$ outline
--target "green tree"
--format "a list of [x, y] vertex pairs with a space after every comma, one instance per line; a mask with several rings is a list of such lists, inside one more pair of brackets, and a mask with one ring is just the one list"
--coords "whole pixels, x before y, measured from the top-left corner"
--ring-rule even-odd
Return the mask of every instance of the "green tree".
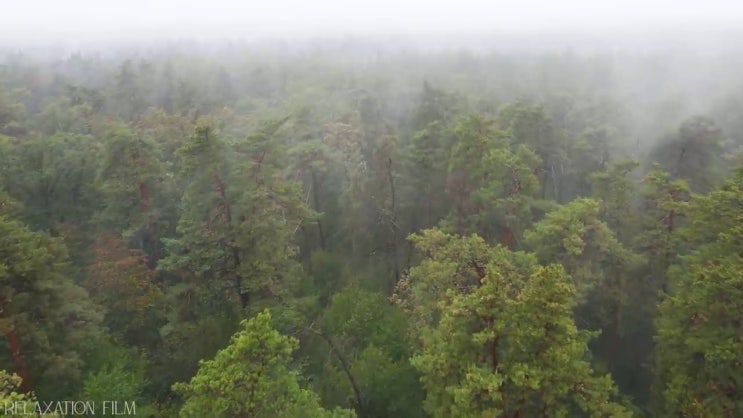
[[618, 240], [626, 245], [631, 244], [632, 240], [638, 233], [637, 227], [638, 223], [634, 212], [633, 201], [635, 194], [635, 185], [630, 177], [631, 172], [638, 167], [639, 163], [635, 161], [630, 160], [615, 163], [606, 171], [592, 173], [589, 178], [592, 184], [592, 197], [601, 201], [601, 216], [609, 228], [616, 232]]
[[41, 409], [37, 408], [38, 402], [36, 396], [32, 393], [25, 393], [21, 390], [22, 384], [22, 378], [15, 374], [10, 374], [4, 370], [0, 370], [0, 404], [3, 405], [3, 416], [11, 418], [18, 418], [26, 416], [38, 417], [43, 416], [53, 418], [60, 417], [56, 414], [44, 413], [43, 415], [39, 412], [44, 410], [43, 407]]
[[352, 411], [338, 409], [329, 411], [322, 408], [315, 393], [301, 387], [299, 373], [290, 367], [292, 353], [297, 347], [297, 340], [291, 337], [284, 336], [270, 326], [271, 317], [267, 310], [253, 318], [242, 322], [240, 331], [233, 336], [229, 345], [218, 352], [214, 359], [201, 362], [198, 372], [189, 383], [177, 383], [173, 388], [184, 397], [185, 402], [181, 411], [181, 417], [223, 417], [246, 416], [258, 418], [332, 417], [337, 418], [354, 416]]
[[90, 224], [93, 213], [99, 208], [100, 195], [94, 183], [96, 169], [100, 146], [92, 136], [61, 133], [51, 136], [23, 139], [15, 139], [8, 142], [9, 161], [0, 168], [7, 192], [22, 203], [25, 208], [21, 216], [35, 229], [48, 231], [58, 235], [65, 225], [82, 228]]
[[609, 370], [613, 370], [618, 341], [621, 333], [622, 318], [628, 299], [629, 289], [635, 284], [636, 270], [641, 264], [643, 260], [641, 256], [632, 252], [619, 242], [615, 234], [602, 219], [602, 206], [599, 201], [591, 199], [579, 199], [557, 208], [525, 233], [525, 241], [527, 248], [533, 250], [542, 263], [560, 263], [570, 276], [577, 290], [580, 302], [576, 310], [576, 321], [581, 328], [598, 328], [611, 331], [602, 333], [602, 340], [607, 337], [605, 361]]
[[457, 140], [450, 157], [447, 181], [447, 193], [453, 200], [452, 210], [447, 221], [448, 228], [461, 234], [475, 232], [488, 238], [481, 219], [485, 203], [478, 199], [477, 192], [484, 186], [487, 170], [483, 163], [483, 159], [489, 154], [491, 150], [507, 146], [508, 140], [503, 133], [497, 130], [493, 121], [477, 116], [470, 116], [459, 121], [455, 129]]
[[427, 258], [411, 271], [408, 282], [401, 285], [398, 302], [412, 315], [414, 333], [418, 338], [419, 349], [411, 361], [420, 370], [427, 393], [425, 408], [433, 417], [551, 416], [631, 416], [626, 408], [615, 401], [616, 390], [609, 376], [596, 377], [585, 357], [588, 352], [587, 343], [592, 333], [578, 330], [572, 320], [572, 308], [575, 302], [575, 288], [561, 266], [539, 266], [534, 255], [512, 252], [502, 246], [490, 247], [478, 236], [462, 237], [447, 235], [437, 230], [428, 230], [412, 238]]
[[80, 343], [100, 331], [101, 314], [91, 303], [86, 292], [72, 282], [65, 245], [61, 241], [39, 232], [33, 232], [19, 222], [0, 214], [0, 327], [6, 339], [7, 347], [3, 357], [6, 367], [11, 366], [23, 380], [23, 390], [30, 391], [33, 387], [40, 396], [63, 395], [75, 387], [69, 383], [79, 382], [84, 365], [80, 350]]
[[672, 180], [669, 174], [656, 164], [653, 169], [644, 179], [642, 192], [644, 215], [642, 226], [644, 231], [637, 236], [636, 247], [648, 254], [650, 282], [654, 284], [655, 294], [659, 289], [667, 293], [667, 270], [676, 261], [677, 257], [682, 251], [679, 229], [685, 225], [688, 212], [688, 203], [691, 197], [691, 193], [688, 186], [684, 180]]
[[677, 132], [662, 139], [650, 153], [650, 161], [659, 163], [671, 175], [671, 179], [685, 179], [693, 192], [708, 192], [723, 180], [726, 165], [723, 159], [724, 149], [722, 142], [722, 132], [712, 119], [699, 116], [684, 120], [679, 127]]
[[627, 264], [638, 261], [633, 254], [618, 241], [614, 233], [605, 222], [600, 219], [601, 205], [598, 200], [583, 198], [560, 206], [534, 225], [525, 234], [525, 245], [534, 252], [542, 263], [558, 263], [564, 266], [574, 283], [579, 295], [585, 295], [590, 289], [603, 282], [605, 278], [613, 273], [609, 268], [616, 267], [615, 272], [626, 273]]
[[102, 409], [103, 402], [114, 400], [135, 402], [137, 416], [153, 417], [153, 408], [151, 402], [146, 393], [148, 382], [146, 378], [147, 364], [144, 353], [117, 343], [116, 340], [105, 334], [100, 334], [94, 338], [88, 339], [85, 343], [86, 364], [88, 371], [82, 383], [81, 388], [76, 397], [95, 402], [97, 407], [98, 416], [104, 416]]
[[221, 140], [211, 126], [200, 126], [190, 140], [181, 148], [183, 176], [187, 181], [175, 238], [163, 239], [167, 254], [159, 263], [159, 268], [166, 276], [166, 294], [168, 302], [168, 322], [160, 331], [165, 339], [161, 360], [162, 374], [181, 381], [193, 373], [199, 359], [211, 356], [234, 332], [239, 320], [254, 311], [291, 295], [300, 277], [299, 265], [294, 260], [296, 251], [293, 239], [301, 224], [310, 214], [301, 199], [298, 185], [285, 179], [283, 154], [274, 134], [281, 123], [273, 123], [265, 126], [248, 138], [233, 145]]
[[525, 145], [511, 146], [511, 138], [507, 132], [497, 129], [493, 122], [479, 117], [470, 117], [462, 120], [457, 126], [456, 131], [458, 142], [452, 151], [449, 168], [448, 187], [449, 195], [454, 201], [452, 212], [443, 224], [447, 229], [461, 233], [477, 233], [490, 242], [499, 241], [507, 246], [516, 245], [521, 238], [521, 233], [531, 223], [533, 206], [539, 185], [538, 179], [534, 174], [535, 169], [539, 164], [539, 158]]
[[11, 90], [3, 86], [0, 96], [0, 135], [14, 136], [21, 136], [25, 134], [27, 129], [25, 125], [26, 120], [26, 110], [21, 101], [23, 90]]
[[743, 310], [743, 259], [740, 254], [743, 249], [743, 227], [740, 209], [743, 205], [743, 168], [739, 171], [719, 189], [706, 196], [697, 196], [692, 200], [690, 210], [690, 224], [684, 232], [695, 246], [694, 250], [670, 269], [669, 295], [661, 301], [657, 323], [656, 388], [659, 414], [695, 417], [733, 417], [743, 414], [743, 397], [739, 387], [742, 379], [741, 366], [743, 362], [743, 331], [740, 314]]
[[439, 219], [443, 218], [449, 210], [449, 203], [445, 195], [449, 158], [452, 146], [451, 144], [453, 136], [442, 122], [436, 121], [415, 133], [401, 151], [403, 162], [401, 184], [401, 202], [402, 210], [407, 213], [409, 231], [415, 231], [435, 226]]
[[202, 126], [182, 149], [184, 171], [182, 175], [190, 180], [183, 197], [183, 211], [178, 224], [178, 238], [166, 240], [168, 256], [159, 263], [161, 269], [182, 274], [185, 284], [215, 288], [217, 292], [224, 292], [228, 300], [237, 301], [241, 308], [247, 308], [252, 295], [263, 297], [274, 297], [283, 292], [281, 280], [291, 280], [295, 250], [292, 240], [293, 235], [309, 213], [300, 198], [297, 185], [284, 179], [280, 167], [283, 161], [273, 135], [281, 124], [271, 124], [238, 145], [234, 150], [240, 157], [232, 168], [226, 158], [227, 146], [209, 126]]
[[105, 206], [101, 216], [112, 229], [119, 231], [131, 243], [132, 247], [148, 253], [155, 263], [160, 257], [160, 240], [158, 228], [158, 212], [156, 202], [161, 186], [162, 169], [158, 151], [154, 143], [137, 136], [127, 129], [122, 127], [111, 132], [106, 138], [98, 177], [105, 199]]
[[564, 180], [569, 163], [568, 154], [570, 150], [566, 138], [565, 133], [558, 129], [543, 105], [532, 106], [525, 102], [520, 101], [501, 107], [498, 113], [498, 125], [512, 136], [515, 144], [522, 144], [532, 148], [542, 163], [536, 171], [541, 185], [541, 198], [545, 199], [549, 196], [560, 203], [564, 202]]
[[[330, 305], [324, 312], [317, 325], [311, 325], [308, 333], [311, 338], [306, 345], [324, 348], [318, 354], [324, 359], [322, 373], [318, 386], [324, 401], [329, 405], [345, 406], [347, 399], [351, 399], [358, 415], [369, 418], [393, 416], [420, 417], [423, 391], [418, 381], [418, 372], [409, 364], [410, 351], [405, 342], [406, 322], [401, 311], [395, 309], [381, 293], [361, 289], [358, 285], [352, 284], [334, 296]], [[331, 350], [332, 356], [327, 358], [327, 349]]]

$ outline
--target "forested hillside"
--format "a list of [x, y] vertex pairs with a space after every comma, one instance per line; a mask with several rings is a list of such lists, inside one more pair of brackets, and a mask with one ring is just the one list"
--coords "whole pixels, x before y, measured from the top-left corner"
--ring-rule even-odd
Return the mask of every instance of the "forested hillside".
[[0, 379], [3, 401], [79, 399], [137, 401], [137, 416], [181, 417], [742, 417], [743, 409], [743, 52], [638, 51], [532, 51], [514, 52], [388, 48], [358, 39], [308, 42], [180, 44], [100, 51], [5, 51], [0, 58], [0, 329]]

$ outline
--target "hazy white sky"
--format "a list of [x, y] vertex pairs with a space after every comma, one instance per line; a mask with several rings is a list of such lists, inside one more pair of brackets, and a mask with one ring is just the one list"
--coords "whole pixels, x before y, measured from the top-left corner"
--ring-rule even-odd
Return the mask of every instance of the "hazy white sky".
[[739, 26], [743, 25], [743, 1], [703, 0], [466, 0], [242, 0], [0, 0], [0, 38], [6, 41], [21, 40], [58, 40], [66, 37], [105, 38], [132, 37], [155, 34], [184, 37], [227, 37], [256, 34], [293, 35], [309, 32], [327, 34], [381, 33], [385, 32], [491, 30], [523, 31], [604, 27], [630, 28], [634, 25], [674, 25], [695, 24]]

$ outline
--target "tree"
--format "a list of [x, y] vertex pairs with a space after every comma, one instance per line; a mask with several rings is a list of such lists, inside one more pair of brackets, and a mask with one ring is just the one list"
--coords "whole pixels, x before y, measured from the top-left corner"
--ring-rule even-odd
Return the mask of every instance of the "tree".
[[485, 203], [482, 211], [484, 224], [494, 224], [499, 230], [501, 244], [507, 247], [518, 245], [523, 233], [531, 223], [533, 218], [532, 207], [540, 205], [535, 205], [535, 199], [539, 186], [539, 182], [533, 171], [539, 164], [539, 159], [528, 146], [520, 145], [513, 151], [505, 148], [493, 149], [485, 156], [484, 165], [487, 173], [484, 185], [478, 193], [478, 198]]
[[532, 106], [525, 102], [520, 101], [502, 107], [498, 113], [498, 125], [509, 133], [515, 144], [522, 144], [531, 148], [540, 159], [541, 164], [534, 172], [539, 178], [541, 186], [541, 198], [546, 199], [549, 190], [551, 198], [560, 203], [564, 202], [563, 180], [568, 164], [568, 155], [569, 149], [564, 133], [557, 128], [543, 106]]
[[297, 185], [284, 180], [278, 168], [282, 161], [272, 135], [281, 124], [269, 124], [242, 143], [235, 151], [249, 161], [230, 167], [230, 162], [226, 160], [226, 146], [209, 126], [199, 126], [191, 140], [181, 150], [184, 160], [184, 177], [191, 179], [183, 195], [183, 211], [178, 224], [179, 238], [166, 240], [169, 256], [161, 262], [160, 269], [180, 273], [194, 285], [206, 278], [212, 278], [201, 285], [215, 288], [217, 292], [225, 292], [229, 299], [239, 301], [240, 308], [247, 308], [252, 294], [259, 297], [275, 297], [282, 291], [280, 281], [291, 278], [290, 272], [294, 265], [291, 261], [295, 250], [291, 239], [304, 218], [309, 214], [299, 195]]
[[531, 229], [525, 233], [525, 246], [532, 250], [543, 263], [558, 263], [564, 266], [574, 283], [579, 295], [584, 295], [593, 287], [603, 282], [605, 278], [613, 273], [610, 268], [615, 267], [615, 272], [625, 274], [627, 265], [637, 261], [636, 257], [619, 242], [614, 233], [600, 217], [601, 206], [598, 200], [582, 198], [561, 206], [551, 212], [542, 220], [533, 225]]
[[129, 249], [120, 235], [113, 233], [104, 233], [94, 244], [95, 261], [88, 268], [87, 286], [93, 298], [106, 308], [105, 321], [111, 331], [121, 334], [129, 342], [136, 345], [146, 345], [154, 340], [153, 328], [162, 322], [163, 293], [156, 272], [148, 267], [146, 255], [142, 251]]
[[433, 87], [426, 81], [424, 81], [422, 90], [418, 96], [417, 101], [417, 107], [413, 112], [411, 124], [414, 130], [420, 130], [425, 128], [430, 124], [438, 121], [445, 124], [450, 122], [456, 109], [458, 103], [454, 97], [443, 91]]
[[717, 185], [724, 175], [725, 164], [723, 159], [724, 149], [722, 145], [722, 132], [712, 119], [705, 117], [697, 116], [683, 121], [679, 127], [677, 132], [664, 138], [651, 152], [649, 161], [658, 163], [670, 174], [672, 179], [683, 179], [687, 181], [691, 190], [697, 192], [707, 192]]
[[[327, 209], [333, 209], [333, 196], [338, 200], [338, 195], [333, 192], [332, 184], [328, 186], [328, 179], [338, 168], [337, 160], [329, 145], [319, 139], [310, 139], [299, 143], [289, 151], [296, 166], [297, 176], [303, 183], [308, 202], [313, 210], [318, 213], [318, 219], [316, 220], [317, 244], [311, 243], [307, 245], [309, 251], [316, 247], [324, 252], [331, 243], [329, 236], [332, 232], [333, 222], [326, 214]], [[310, 234], [305, 229], [305, 234]]]
[[88, 372], [82, 383], [82, 387], [77, 396], [90, 402], [95, 402], [98, 411], [102, 412], [103, 402], [114, 400], [125, 400], [130, 403], [134, 403], [136, 407], [136, 414], [143, 416], [152, 416], [153, 410], [150, 400], [146, 393], [148, 382], [146, 378], [146, 372], [147, 364], [144, 352], [119, 344], [116, 340], [105, 334], [101, 334], [85, 341], [86, 364]]
[[452, 150], [449, 169], [448, 184], [448, 193], [454, 201], [453, 208], [448, 218], [442, 222], [443, 228], [463, 234], [475, 232], [490, 242], [500, 241], [505, 246], [517, 246], [520, 240], [522, 232], [531, 223], [533, 215], [532, 210], [535, 206], [539, 183], [534, 171], [541, 162], [531, 149], [524, 145], [513, 145], [507, 132], [497, 129], [493, 123], [478, 117], [470, 117], [462, 120], [456, 129], [458, 141]]
[[154, 143], [137, 136], [124, 127], [111, 132], [106, 139], [103, 157], [98, 175], [106, 202], [102, 215], [108, 225], [118, 231], [136, 248], [147, 253], [153, 266], [160, 257], [160, 241], [156, 200], [160, 188], [162, 167], [159, 162], [159, 154]]
[[362, 152], [362, 138], [360, 130], [354, 125], [346, 123], [327, 124], [323, 142], [335, 150], [337, 160], [345, 176], [345, 180], [342, 193], [340, 197], [343, 214], [343, 231], [350, 246], [351, 254], [355, 257], [367, 257], [375, 248], [371, 238], [363, 232], [368, 230], [369, 220], [374, 219], [374, 209], [367, 196], [368, 170], [368, 164]]
[[633, 208], [633, 198], [635, 194], [634, 184], [629, 177], [633, 170], [637, 168], [640, 163], [631, 160], [615, 163], [606, 171], [592, 173], [588, 178], [592, 184], [593, 197], [601, 201], [601, 216], [611, 230], [616, 232], [618, 240], [628, 246], [631, 242], [633, 237], [637, 235], [636, 227], [638, 223], [635, 218]]
[[48, 231], [57, 234], [64, 225], [83, 228], [90, 224], [93, 214], [99, 207], [100, 196], [94, 182], [100, 146], [92, 136], [61, 133], [57, 135], [9, 141], [10, 160], [0, 168], [7, 192], [22, 203], [25, 208], [21, 216], [35, 229]]
[[601, 336], [610, 340], [607, 344], [606, 362], [609, 370], [613, 370], [615, 356], [621, 332], [623, 311], [627, 302], [628, 290], [634, 284], [635, 270], [642, 264], [642, 257], [630, 251], [618, 241], [615, 234], [601, 218], [601, 203], [592, 199], [579, 199], [556, 208], [524, 234], [527, 248], [533, 250], [542, 263], [558, 263], [563, 266], [575, 285], [580, 302], [576, 314], [576, 321], [581, 328], [592, 328], [611, 329]]
[[408, 227], [411, 232], [435, 226], [439, 219], [443, 218], [449, 210], [448, 200], [445, 196], [449, 157], [451, 150], [452, 134], [442, 122], [438, 121], [431, 123], [422, 130], [415, 133], [402, 151], [403, 162], [401, 184], [401, 207], [409, 216]]
[[565, 186], [568, 193], [566, 197], [574, 198], [584, 196], [590, 196], [593, 186], [591, 179], [591, 174], [611, 171], [612, 167], [616, 168], [628, 161], [621, 159], [626, 157], [627, 152], [622, 148], [622, 133], [612, 125], [598, 124], [581, 130], [575, 142], [569, 144], [569, 152], [570, 161], [565, 170], [567, 176]]
[[267, 310], [252, 318], [241, 322], [241, 329], [232, 338], [228, 346], [218, 352], [214, 359], [201, 362], [198, 372], [189, 383], [177, 383], [173, 388], [184, 397], [185, 402], [181, 411], [181, 417], [223, 417], [246, 416], [258, 418], [330, 417], [337, 418], [355, 416], [351, 411], [337, 409], [332, 411], [323, 409], [316, 394], [301, 387], [299, 373], [289, 367], [292, 352], [297, 348], [297, 340], [291, 337], [283, 336], [270, 326], [271, 315]]
[[649, 256], [648, 273], [656, 295], [659, 289], [667, 293], [667, 269], [676, 261], [678, 254], [682, 251], [679, 229], [685, 225], [688, 212], [688, 203], [691, 197], [691, 193], [687, 184], [684, 180], [671, 180], [670, 174], [663, 170], [657, 163], [643, 181], [644, 219], [642, 233], [637, 236], [636, 246]]
[[141, 114], [146, 107], [146, 102], [139, 78], [143, 74], [137, 74], [134, 64], [131, 60], [125, 60], [119, 67], [115, 82], [114, 90], [114, 95], [116, 99], [116, 110], [119, 115], [126, 120], [130, 120]]
[[161, 330], [165, 343], [161, 365], [181, 381], [195, 370], [198, 360], [212, 355], [233, 333], [241, 318], [291, 295], [300, 277], [299, 265], [295, 261], [294, 234], [310, 214], [300, 198], [298, 185], [284, 179], [282, 150], [273, 135], [281, 124], [272, 122], [261, 128], [247, 139], [234, 145], [225, 143], [210, 125], [201, 125], [181, 149], [183, 176], [187, 183], [182, 200], [182, 212], [178, 222], [176, 238], [164, 239], [167, 254], [157, 265], [166, 278], [166, 293], [168, 308], [168, 322]]
[[540, 266], [532, 254], [512, 252], [502, 246], [490, 247], [478, 236], [462, 237], [447, 235], [437, 230], [428, 230], [412, 238], [426, 257], [420, 265], [411, 270], [409, 281], [401, 285], [398, 300], [412, 316], [412, 326], [419, 345], [412, 362], [420, 370], [427, 393], [425, 408], [433, 417], [554, 416], [629, 416], [629, 412], [615, 400], [616, 390], [608, 376], [596, 377], [585, 357], [588, 351], [587, 343], [592, 333], [577, 330], [571, 316], [576, 291], [562, 267], [556, 265]]
[[[324, 348], [318, 354], [324, 361], [318, 385], [321, 394], [327, 405], [345, 405], [347, 399], [351, 399], [358, 416], [368, 418], [394, 416], [416, 417], [422, 415], [421, 406], [423, 391], [417, 379], [417, 373], [408, 362], [410, 351], [405, 343], [406, 323], [402, 312], [394, 308], [381, 293], [361, 289], [358, 285], [352, 284], [335, 295], [317, 324], [310, 324], [307, 335], [312, 338], [305, 345]], [[331, 357], [327, 356], [326, 346], [331, 352]]]
[[80, 342], [98, 332], [101, 319], [99, 312], [90, 302], [85, 291], [73, 283], [69, 274], [66, 249], [61, 240], [51, 238], [43, 233], [31, 231], [19, 222], [0, 214], [0, 329], [5, 336], [7, 347], [2, 360], [12, 362], [12, 367], [23, 380], [22, 391], [29, 392], [33, 387], [41, 396], [62, 395], [66, 392], [59, 384], [79, 381], [84, 363], [79, 351]]
[[680, 415], [692, 417], [733, 417], [743, 414], [743, 398], [740, 387], [743, 358], [743, 331], [740, 314], [743, 310], [743, 260], [740, 255], [743, 250], [743, 233], [741, 209], [743, 205], [743, 168], [739, 171], [719, 189], [706, 196], [697, 196], [692, 200], [690, 210], [690, 224], [684, 232], [695, 246], [693, 251], [670, 269], [669, 295], [662, 300], [657, 321], [656, 384], [657, 412], [666, 415]]
[[471, 116], [461, 120], [454, 129], [458, 140], [451, 153], [447, 181], [447, 193], [454, 200], [452, 212], [447, 221], [448, 229], [462, 234], [476, 232], [487, 238], [491, 238], [484, 229], [481, 212], [486, 210], [482, 201], [477, 198], [477, 191], [484, 186], [488, 172], [482, 161], [489, 154], [491, 150], [507, 146], [508, 140], [503, 133], [497, 130], [493, 121], [477, 116]]
[[25, 126], [26, 110], [20, 100], [23, 90], [13, 90], [8, 94], [9, 90], [3, 86], [2, 93], [0, 93], [0, 135], [15, 136], [20, 136], [26, 133], [27, 130]]
[[10, 374], [4, 370], [0, 370], [0, 402], [3, 406], [3, 416], [11, 418], [18, 418], [26, 416], [58, 418], [60, 415], [46, 412], [43, 407], [39, 409], [37, 397], [32, 393], [24, 393], [21, 388], [23, 384], [21, 377], [15, 374]]

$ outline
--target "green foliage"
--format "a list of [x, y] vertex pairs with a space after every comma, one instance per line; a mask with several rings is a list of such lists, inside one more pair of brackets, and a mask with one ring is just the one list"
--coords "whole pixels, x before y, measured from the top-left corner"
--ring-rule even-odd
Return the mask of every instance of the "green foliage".
[[[740, 173], [709, 195], [690, 195], [717, 188], [743, 143], [738, 81], [740, 53], [726, 53], [717, 61], [688, 54], [478, 53], [465, 51], [395, 52], [349, 38], [339, 45], [319, 41], [308, 49], [255, 43], [209, 48], [178, 43], [144, 53], [111, 49], [102, 55], [11, 52], [0, 57], [0, 283], [0, 366], [24, 378], [0, 377], [10, 393], [34, 390], [43, 399], [129, 397], [137, 400], [139, 414], [174, 418], [182, 409], [172, 383], [192, 381], [183, 414], [240, 416], [226, 407], [264, 407], [263, 416], [322, 416], [335, 413], [319, 408], [351, 407], [362, 417], [483, 416], [625, 416], [607, 374], [646, 416], [740, 416], [739, 336]], [[270, 373], [251, 383], [277, 395], [253, 399], [233, 376], [258, 374], [246, 361], [258, 352], [272, 359]], [[276, 330], [299, 341], [240, 323], [270, 306]], [[273, 348], [244, 345], [246, 333], [266, 336]], [[656, 372], [657, 410], [648, 410], [651, 374]], [[271, 411], [279, 397], [292, 398], [285, 411]], [[209, 381], [232, 390], [215, 397]], [[306, 390], [295, 361], [317, 394]], [[646, 170], [642, 179], [634, 173], [638, 163]], [[710, 117], [688, 117], [701, 110]]]
[[694, 417], [737, 416], [743, 413], [743, 398], [737, 389], [742, 378], [740, 365], [743, 360], [743, 334], [740, 324], [740, 314], [743, 310], [743, 279], [740, 273], [743, 269], [743, 232], [740, 209], [743, 205], [743, 170], [739, 170], [723, 187], [705, 196], [696, 196], [690, 204], [691, 222], [686, 231], [696, 245], [695, 249], [670, 270], [670, 294], [661, 302], [657, 327], [656, 393], [658, 397], [658, 413]]
[[645, 209], [644, 213], [643, 232], [637, 236], [636, 246], [648, 254], [650, 263], [649, 272], [658, 289], [667, 290], [667, 270], [676, 259], [681, 250], [681, 237], [678, 230], [685, 225], [688, 212], [688, 202], [690, 198], [690, 192], [688, 186], [684, 180], [671, 180], [670, 175], [662, 169], [659, 165], [655, 165], [653, 169], [643, 180], [644, 185], [643, 196]]
[[219, 352], [214, 359], [202, 362], [196, 376], [188, 383], [175, 384], [174, 389], [183, 395], [185, 403], [181, 411], [182, 417], [226, 417], [247, 415], [253, 417], [353, 417], [353, 412], [337, 410], [328, 411], [320, 407], [317, 395], [306, 389], [301, 388], [298, 373], [289, 368], [292, 353], [298, 345], [295, 339], [281, 335], [270, 326], [270, 314], [265, 311], [253, 318], [242, 322], [240, 331], [234, 335], [229, 346]]
[[450, 204], [442, 193], [446, 186], [449, 159], [449, 155], [452, 147], [451, 133], [441, 121], [436, 121], [431, 123], [422, 130], [415, 133], [401, 152], [403, 161], [401, 184], [401, 202], [402, 210], [410, 217], [409, 226], [412, 230], [433, 227], [439, 219], [446, 215]]
[[427, 393], [425, 408], [434, 417], [463, 417], [513, 415], [538, 416], [630, 416], [627, 410], [615, 401], [616, 390], [608, 376], [596, 377], [585, 359], [590, 333], [577, 330], [571, 316], [576, 291], [562, 267], [555, 265], [539, 266], [532, 255], [511, 252], [503, 247], [488, 247], [479, 236], [461, 237], [446, 235], [436, 230], [428, 230], [413, 238], [417, 245], [427, 256], [422, 263], [411, 271], [409, 290], [401, 296], [414, 321], [412, 325], [420, 339], [420, 348], [411, 361], [420, 370]]
[[20, 401], [25, 402], [31, 402], [33, 398], [23, 393], [18, 392], [22, 381], [21, 377], [15, 374], [10, 374], [3, 369], [0, 373], [0, 388], [2, 388], [2, 399], [3, 403]]
[[8, 340], [10, 350], [3, 353], [3, 361], [7, 364], [11, 361], [19, 375], [27, 372], [31, 383], [36, 382], [35, 387], [40, 396], [62, 396], [74, 389], [74, 385], [62, 385], [63, 382], [80, 382], [84, 362], [79, 351], [81, 342], [98, 332], [101, 319], [100, 312], [90, 301], [86, 292], [70, 280], [66, 249], [61, 240], [51, 238], [42, 233], [31, 231], [19, 222], [0, 216], [0, 302], [2, 309], [0, 328]]
[[[338, 393], [338, 388], [323, 385], [328, 394], [323, 393], [325, 399], [335, 399], [335, 404], [344, 405], [339, 401], [355, 397], [351, 385], [356, 384], [361, 396], [363, 416], [382, 417], [397, 414], [411, 417], [420, 416], [423, 394], [417, 379], [417, 375], [408, 362], [410, 352], [405, 342], [406, 322], [402, 313], [396, 309], [379, 292], [373, 292], [351, 285], [334, 296], [331, 304], [324, 313], [320, 324], [322, 337], [336, 352], [335, 359], [327, 363], [325, 373], [331, 376], [343, 372], [353, 375], [354, 382], [348, 382], [349, 376], [343, 376], [345, 381], [341, 386], [346, 390]], [[338, 361], [338, 356], [344, 356], [343, 361]]]
[[633, 198], [635, 194], [634, 185], [629, 176], [640, 164], [636, 161], [630, 160], [616, 163], [607, 171], [594, 173], [589, 176], [593, 191], [593, 197], [601, 201], [602, 218], [612, 230], [616, 232], [619, 240], [623, 243], [630, 243], [633, 237], [637, 232], [633, 208]]
[[568, 147], [565, 133], [560, 130], [553, 121], [543, 105], [531, 105], [523, 101], [519, 101], [505, 106], [498, 110], [498, 123], [513, 139], [515, 144], [522, 144], [532, 149], [539, 158], [541, 163], [538, 170], [535, 170], [539, 178], [541, 189], [540, 198], [545, 199], [548, 195], [558, 202], [563, 202], [563, 185], [565, 174], [565, 168], [568, 164]]
[[49, 230], [53, 232], [59, 232], [64, 224], [83, 226], [90, 223], [94, 213], [99, 207], [99, 193], [94, 183], [97, 161], [101, 147], [92, 136], [64, 133], [59, 133], [51, 136], [8, 141], [8, 151], [13, 157], [0, 168], [0, 176], [4, 182], [4, 189], [24, 206], [23, 217], [34, 229]]
[[148, 251], [154, 255], [159, 251], [159, 239], [156, 226], [159, 217], [156, 209], [155, 200], [159, 197], [162, 167], [159, 162], [159, 152], [153, 142], [137, 136], [123, 126], [113, 131], [106, 138], [98, 177], [105, 200], [105, 206], [100, 216], [110, 228], [121, 231], [123, 236], [132, 242], [135, 248]]
[[[181, 380], [196, 367], [196, 360], [213, 355], [234, 331], [239, 319], [286, 295], [290, 295], [297, 285], [298, 266], [293, 259], [296, 253], [293, 236], [309, 212], [300, 199], [297, 185], [284, 179], [280, 170], [281, 152], [274, 135], [281, 123], [266, 125], [238, 146], [232, 147], [219, 138], [211, 126], [199, 126], [190, 140], [180, 149], [183, 170], [181, 174], [187, 185], [183, 194], [182, 207], [175, 238], [164, 239], [167, 254], [158, 264], [163, 273], [174, 275], [166, 290], [169, 309], [168, 322], [160, 332], [166, 340], [163, 361], [165, 369], [177, 367], [186, 374], [175, 373]], [[205, 334], [214, 336], [212, 340], [203, 340]]]
[[60, 416], [52, 413], [39, 413], [40, 409], [37, 407], [38, 401], [33, 393], [27, 394], [20, 391], [22, 380], [17, 374], [10, 374], [4, 370], [0, 370], [0, 405], [3, 405], [3, 416], [11, 418], [18, 418], [26, 416], [40, 417], [41, 416], [53, 418]]
[[145, 358], [137, 352], [116, 343], [105, 336], [105, 335], [87, 341], [86, 353], [87, 367], [90, 372], [84, 379], [81, 392], [78, 397], [87, 401], [97, 402], [99, 413], [104, 401], [117, 400], [121, 402], [135, 402], [137, 416], [154, 416], [154, 408], [148, 402], [145, 395], [145, 391], [147, 387]]
[[462, 120], [455, 129], [458, 141], [451, 154], [448, 182], [449, 194], [456, 202], [450, 217], [444, 224], [447, 229], [461, 233], [477, 233], [489, 241], [500, 241], [505, 245], [511, 245], [512, 238], [520, 239], [521, 234], [531, 220], [531, 208], [540, 184], [534, 173], [541, 160], [525, 145], [516, 146], [512, 151], [508, 133], [497, 129], [492, 121], [473, 116]]
[[18, 89], [10, 91], [5, 87], [0, 90], [0, 135], [15, 136], [19, 136], [26, 133], [25, 121], [26, 117], [26, 110], [21, 102], [24, 93], [22, 89]]
[[296, 185], [284, 180], [276, 166], [278, 156], [270, 154], [275, 146], [271, 135], [279, 126], [268, 126], [266, 132], [258, 132], [242, 146], [249, 163], [236, 164], [232, 170], [222, 151], [226, 145], [218, 138], [210, 127], [197, 128], [196, 134], [181, 150], [184, 160], [184, 176], [190, 180], [183, 197], [183, 212], [178, 223], [179, 238], [164, 240], [169, 255], [160, 262], [160, 269], [181, 274], [185, 286], [195, 286], [206, 278], [216, 293], [223, 292], [227, 298], [243, 308], [247, 307], [251, 294], [263, 298], [277, 295], [286, 291], [286, 282], [292, 278], [294, 266], [290, 259], [296, 254], [292, 241], [293, 235], [308, 212], [299, 197]]
[[528, 248], [532, 249], [543, 263], [558, 263], [563, 265], [573, 280], [579, 295], [585, 294], [589, 289], [603, 282], [606, 276], [612, 274], [611, 267], [620, 274], [626, 274], [627, 266], [636, 264], [639, 260], [618, 241], [614, 233], [600, 217], [601, 205], [597, 200], [583, 198], [566, 204], [551, 212], [541, 221], [533, 225], [531, 230], [525, 232], [525, 243]]
[[388, 347], [395, 342], [396, 333], [400, 332], [401, 319], [380, 293], [363, 290], [355, 286], [351, 286], [333, 296], [332, 303], [323, 314], [322, 328], [338, 336], [350, 339], [353, 346], [364, 347], [370, 344], [378, 344]]
[[687, 181], [691, 190], [698, 192], [708, 192], [719, 183], [724, 176], [725, 164], [723, 158], [724, 150], [722, 142], [722, 132], [711, 118], [698, 116], [685, 120], [679, 127], [677, 132], [663, 139], [651, 153], [650, 160], [658, 163], [675, 179], [683, 179]]

